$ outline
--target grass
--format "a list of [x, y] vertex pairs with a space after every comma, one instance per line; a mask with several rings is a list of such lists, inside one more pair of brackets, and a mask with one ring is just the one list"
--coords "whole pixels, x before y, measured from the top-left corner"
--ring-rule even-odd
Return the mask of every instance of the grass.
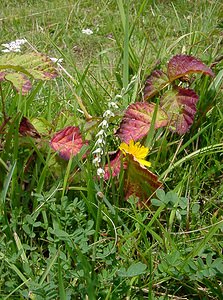
[[[222, 54], [222, 1], [108, 1], [43, 1], [11, 1], [3, 1], [0, 16], [0, 44], [24, 37], [35, 50], [48, 55], [64, 59], [59, 77], [51, 81], [33, 83], [33, 88], [28, 95], [22, 96], [14, 92], [9, 84], [2, 83], [2, 94], [5, 100], [7, 114], [12, 119], [0, 133], [0, 227], [0, 299], [7, 299], [222, 299], [223, 259], [222, 255], [223, 205], [222, 156], [223, 110], [222, 99], [222, 60], [216, 63]], [[158, 66], [164, 67], [172, 56], [181, 53], [194, 55], [208, 65], [213, 65], [214, 79], [197, 75], [191, 86], [200, 96], [195, 122], [188, 133], [182, 136], [161, 130], [150, 132], [149, 142], [152, 147], [149, 159], [152, 163], [152, 169], [163, 183], [164, 191], [158, 191], [145, 209], [139, 208], [134, 197], [124, 200], [123, 189], [123, 169], [118, 180], [97, 180], [95, 167], [92, 162], [98, 128], [96, 124], [93, 131], [88, 130], [83, 109], [79, 105], [81, 100], [89, 115], [94, 118], [91, 125], [107, 111], [110, 100], [117, 101], [119, 108], [108, 130], [106, 151], [115, 151], [120, 143], [113, 135], [120, 123], [122, 115], [128, 104], [141, 100], [144, 81], [147, 75]], [[81, 153], [67, 162], [58, 157], [49, 146], [49, 141], [55, 132], [69, 125], [80, 126], [87, 134], [90, 143], [87, 147], [92, 152], [83, 160]], [[17, 132], [22, 116], [26, 116], [43, 136], [38, 140], [22, 136]], [[94, 30], [92, 35], [84, 35], [81, 30], [88, 28]], [[4, 116], [0, 113], [1, 124]]]

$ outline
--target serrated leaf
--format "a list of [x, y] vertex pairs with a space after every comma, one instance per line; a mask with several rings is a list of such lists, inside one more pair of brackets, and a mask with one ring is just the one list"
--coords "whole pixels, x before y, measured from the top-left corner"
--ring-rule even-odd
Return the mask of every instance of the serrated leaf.
[[43, 54], [34, 52], [22, 54], [15, 53], [11, 53], [3, 55], [0, 58], [0, 69], [11, 69], [16, 70], [17, 68], [19, 69], [23, 69], [26, 73], [27, 75], [30, 74], [36, 79], [46, 80], [55, 78], [57, 76], [57, 72], [52, 61], [51, 61], [49, 57]]
[[35, 138], [39, 138], [41, 137], [37, 130], [35, 128], [31, 123], [26, 117], [22, 117], [22, 119], [20, 123], [19, 129], [19, 133], [24, 136], [29, 136]]
[[65, 128], [56, 133], [53, 137], [50, 142], [50, 146], [56, 151], [58, 151], [59, 155], [65, 160], [69, 160], [71, 156], [73, 156], [77, 155], [80, 151], [83, 145], [87, 144], [86, 140], [85, 143], [83, 140], [80, 132], [79, 127], [71, 126], [69, 126]]
[[162, 108], [167, 114], [170, 120], [170, 124], [172, 127], [172, 131], [176, 132], [182, 135], [188, 131], [192, 124], [194, 119], [194, 115], [196, 114], [196, 104], [198, 100], [198, 95], [194, 91], [190, 89], [176, 88], [177, 89], [167, 91], [162, 97], [160, 101], [160, 104]]
[[33, 118], [31, 121], [32, 125], [37, 129], [40, 134], [45, 135], [49, 133], [50, 129], [52, 129], [52, 124], [44, 118], [43, 117], [39, 117], [37, 118]]
[[10, 53], [0, 56], [0, 70], [3, 70], [3, 72], [0, 72], [0, 81], [5, 80], [9, 80], [20, 93], [21, 89], [23, 94], [27, 93], [31, 88], [31, 82], [29, 81], [27, 76], [31, 77], [38, 80], [49, 80], [54, 78], [58, 75], [53, 63], [48, 56], [38, 53], [33, 52], [31, 53], [22, 54], [14, 53]]
[[110, 163], [105, 165], [104, 169], [105, 173], [104, 175], [104, 179], [107, 180], [111, 177], [114, 177], [119, 175], [121, 168], [126, 169], [127, 167], [127, 162], [123, 161], [122, 159], [122, 155], [121, 151], [117, 151], [113, 157], [111, 155], [110, 159]]
[[[143, 102], [137, 102], [130, 105], [127, 109], [124, 115], [123, 119], [117, 132], [117, 134], [123, 142], [127, 143], [131, 140], [137, 141], [147, 135], [149, 130], [155, 108], [155, 104], [151, 103]], [[155, 123], [155, 129], [166, 126], [168, 122], [168, 118], [165, 112], [160, 108], [158, 108], [157, 117]]]
[[162, 71], [160, 70], [154, 70], [151, 75], [146, 79], [144, 91], [144, 100], [149, 100], [147, 99], [151, 98], [161, 91], [164, 87], [168, 84], [169, 80], [168, 76]]
[[21, 91], [22, 95], [28, 94], [27, 93], [31, 90], [32, 86], [32, 85], [30, 81], [27, 76], [21, 73], [9, 73], [5, 75], [4, 79], [11, 82], [17, 91], [18, 92], [20, 93]]
[[125, 197], [127, 198], [132, 195], [139, 197], [140, 202], [142, 202], [148, 199], [157, 189], [161, 188], [162, 184], [158, 179], [158, 177], [152, 172], [142, 165], [135, 159], [133, 155], [129, 154], [126, 155], [126, 156], [128, 160], [127, 177], [125, 184], [125, 189], [126, 193]]
[[178, 78], [182, 77], [191, 73], [202, 73], [207, 75], [214, 76], [214, 74], [211, 69], [207, 66], [200, 60], [192, 56], [179, 54], [175, 56], [169, 61], [168, 66], [168, 71], [167, 69], [169, 79], [171, 82], [177, 79]]

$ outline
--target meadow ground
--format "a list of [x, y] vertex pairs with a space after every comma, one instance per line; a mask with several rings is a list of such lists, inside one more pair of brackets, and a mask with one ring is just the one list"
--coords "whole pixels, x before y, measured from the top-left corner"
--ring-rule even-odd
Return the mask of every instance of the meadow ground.
[[[223, 73], [223, 1], [206, 0], [144, 1], [123, 0], [71, 1], [2, 0], [0, 6], [0, 45], [18, 39], [27, 39], [20, 53], [16, 53], [19, 65], [13, 69], [7, 62], [10, 54], [1, 52], [0, 63], [0, 115], [0, 299], [160, 299], [223, 299], [223, 293], [223, 179], [222, 175], [223, 163], [223, 95], [222, 91]], [[114, 153], [120, 146], [119, 128], [128, 105], [142, 104], [145, 81], [154, 69], [165, 69], [171, 58], [179, 54], [194, 56], [214, 71], [215, 77], [195, 72], [194, 65], [182, 82], [176, 77], [167, 88], [176, 87], [193, 89], [199, 97], [196, 114], [192, 125], [187, 132], [176, 133], [172, 127], [157, 125], [159, 101], [162, 106], [165, 92], [161, 91], [153, 97], [155, 117], [150, 117], [147, 133], [140, 138], [140, 143], [151, 149], [147, 159], [151, 162], [150, 171], [145, 171], [136, 160], [140, 157], [122, 151], [123, 159], [116, 169], [117, 176], [104, 180], [102, 172], [111, 170]], [[12, 72], [21, 73], [33, 63], [18, 60], [19, 54], [40, 53], [63, 60], [57, 67], [58, 76], [51, 80], [32, 80], [32, 89], [27, 85], [28, 93], [17, 93], [9, 83]], [[81, 146], [76, 155], [65, 161], [51, 148], [59, 146], [55, 138], [55, 133], [71, 125], [77, 134], [75, 147]], [[124, 134], [132, 134], [134, 125], [130, 120]], [[156, 185], [162, 182], [162, 189], [151, 193], [150, 186]], [[159, 80], [157, 90], [165, 87]], [[20, 123], [28, 120], [22, 130]], [[41, 75], [33, 72], [34, 79]], [[195, 99], [194, 93], [190, 91], [190, 96]], [[182, 63], [177, 60], [179, 70]], [[10, 68], [10, 74], [3, 73]], [[83, 136], [88, 143], [81, 141]], [[100, 132], [104, 124], [104, 133]], [[66, 140], [62, 146], [67, 147]]]

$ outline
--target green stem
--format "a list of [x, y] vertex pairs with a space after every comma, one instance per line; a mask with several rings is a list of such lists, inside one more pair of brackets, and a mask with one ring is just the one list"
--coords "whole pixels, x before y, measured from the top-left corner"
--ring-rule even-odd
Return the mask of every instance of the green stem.
[[[83, 103], [82, 99], [76, 94], [72, 86], [67, 82], [73, 93], [75, 97], [77, 102], [84, 114], [87, 120], [91, 119], [92, 117], [88, 112], [84, 104]], [[77, 83], [75, 79], [73, 77], [67, 70], [60, 65], [59, 65], [61, 70], [71, 79], [72, 83], [74, 83], [75, 86]]]
[[4, 120], [4, 124], [5, 123], [7, 122], [7, 118], [6, 113], [5, 104], [3, 92], [1, 82], [0, 85], [0, 93], [2, 105], [2, 112]]

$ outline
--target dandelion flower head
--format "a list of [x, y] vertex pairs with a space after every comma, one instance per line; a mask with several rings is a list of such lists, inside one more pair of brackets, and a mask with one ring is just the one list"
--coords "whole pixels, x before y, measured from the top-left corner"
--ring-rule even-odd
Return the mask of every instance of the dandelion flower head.
[[133, 155], [136, 160], [141, 164], [150, 167], [151, 165], [151, 163], [145, 160], [145, 159], [149, 152], [149, 148], [146, 147], [140, 144], [140, 142], [133, 143], [135, 142], [132, 139], [131, 141], [130, 139], [129, 144], [124, 143], [124, 142], [120, 144], [119, 148], [122, 152], [124, 155], [129, 154]]

